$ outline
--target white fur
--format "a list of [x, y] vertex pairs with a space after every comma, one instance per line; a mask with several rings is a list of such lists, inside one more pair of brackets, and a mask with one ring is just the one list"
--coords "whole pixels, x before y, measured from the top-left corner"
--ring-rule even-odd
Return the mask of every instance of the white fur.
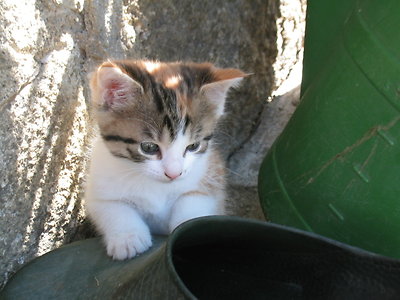
[[[132, 257], [147, 250], [152, 244], [150, 231], [154, 233], [167, 234], [184, 221], [195, 217], [218, 214], [220, 205], [218, 203], [223, 200], [200, 194], [189, 193], [199, 189], [201, 179], [206, 175], [208, 158], [208, 152], [198, 155], [188, 152], [184, 155], [184, 150], [188, 142], [184, 136], [180, 135], [170, 148], [161, 148], [163, 155], [163, 160], [147, 160], [142, 163], [135, 163], [126, 159], [114, 157], [109, 151], [102, 139], [98, 139], [94, 144], [85, 196], [87, 211], [90, 217], [104, 237], [108, 255], [120, 260]], [[183, 173], [172, 181], [165, 176], [167, 172], [171, 174]]]

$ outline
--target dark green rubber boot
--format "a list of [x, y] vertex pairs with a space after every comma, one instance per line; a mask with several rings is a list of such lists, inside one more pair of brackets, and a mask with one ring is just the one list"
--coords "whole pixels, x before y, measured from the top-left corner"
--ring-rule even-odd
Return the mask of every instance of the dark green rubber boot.
[[0, 298], [5, 299], [193, 299], [384, 299], [400, 299], [400, 261], [373, 254], [314, 234], [274, 224], [232, 217], [206, 217], [190, 221], [180, 226], [168, 239], [156, 237], [152, 249], [133, 259], [125, 261], [112, 261], [105, 253], [104, 247], [98, 238], [77, 242], [60, 248], [36, 259], [17, 272], [2, 292]]

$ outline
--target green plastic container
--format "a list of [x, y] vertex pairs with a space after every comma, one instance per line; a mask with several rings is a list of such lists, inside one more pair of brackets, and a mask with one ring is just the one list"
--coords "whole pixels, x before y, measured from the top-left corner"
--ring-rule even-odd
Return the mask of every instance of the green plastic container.
[[378, 253], [400, 259], [400, 18], [400, 0], [375, 1], [326, 1], [310, 0], [308, 4], [304, 64], [301, 102], [286, 128], [270, 150], [261, 167], [259, 181], [259, 193], [264, 212], [271, 221], [311, 231]]

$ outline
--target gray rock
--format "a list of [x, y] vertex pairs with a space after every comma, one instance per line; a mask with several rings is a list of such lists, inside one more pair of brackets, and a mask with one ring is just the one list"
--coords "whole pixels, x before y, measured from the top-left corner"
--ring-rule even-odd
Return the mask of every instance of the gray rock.
[[[210, 61], [221, 67], [237, 67], [254, 75], [248, 77], [240, 88], [230, 94], [227, 106], [227, 116], [221, 126], [220, 134], [221, 146], [232, 174], [241, 174], [241, 177], [231, 176], [230, 200], [231, 214], [263, 219], [257, 198], [256, 177], [259, 163], [275, 137], [293, 110], [291, 101], [279, 96], [270, 104], [266, 101], [301, 57], [297, 56], [301, 48], [302, 32], [301, 28], [304, 17], [304, 0], [234, 1], [121, 0], [109, 1], [59, 0], [29, 1], [2, 0], [0, 4], [0, 132], [0, 287], [6, 282], [11, 274], [28, 261], [57, 247], [87, 234], [86, 226], [81, 226], [85, 218], [82, 194], [90, 138], [94, 129], [88, 104], [87, 74], [100, 62], [108, 58], [147, 58], [163, 60], [181, 60]], [[280, 57], [293, 57], [281, 49], [290, 49], [297, 53], [287, 66], [283, 63], [280, 68], [287, 73], [278, 81], [276, 63]], [[300, 30], [295, 36], [285, 38], [285, 24], [292, 24]], [[276, 46], [280, 36], [284, 37], [281, 48]], [[295, 7], [290, 14], [282, 8]]]

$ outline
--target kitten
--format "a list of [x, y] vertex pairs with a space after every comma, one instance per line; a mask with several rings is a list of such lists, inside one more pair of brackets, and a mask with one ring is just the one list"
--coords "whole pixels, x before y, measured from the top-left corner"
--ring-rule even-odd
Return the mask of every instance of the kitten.
[[92, 101], [101, 136], [94, 142], [85, 196], [87, 213], [104, 238], [108, 254], [115, 259], [121, 260], [132, 257], [147, 250], [152, 244], [150, 231], [157, 234], [168, 234], [184, 221], [200, 216], [224, 214], [224, 165], [213, 145], [213, 132], [219, 118], [223, 113], [226, 93], [230, 87], [237, 84], [246, 74], [236, 69], [219, 69], [208, 63], [166, 63], [147, 61], [109, 61], [102, 64], [92, 76], [91, 81]]

